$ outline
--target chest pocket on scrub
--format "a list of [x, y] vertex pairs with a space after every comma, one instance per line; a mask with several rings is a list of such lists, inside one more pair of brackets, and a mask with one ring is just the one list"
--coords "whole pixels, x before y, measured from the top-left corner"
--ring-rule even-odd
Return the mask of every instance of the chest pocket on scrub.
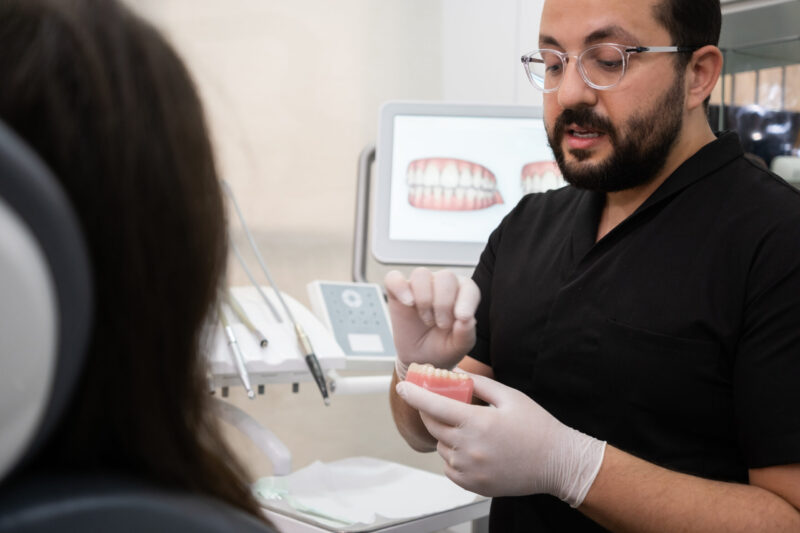
[[601, 342], [601, 351], [609, 385], [609, 393], [621, 409], [629, 408], [636, 419], [640, 417], [650, 422], [682, 425], [707, 424], [713, 419], [731, 408], [732, 396], [730, 376], [721, 359], [720, 347], [713, 342], [669, 336], [637, 328], [609, 319], [607, 323], [608, 333]]

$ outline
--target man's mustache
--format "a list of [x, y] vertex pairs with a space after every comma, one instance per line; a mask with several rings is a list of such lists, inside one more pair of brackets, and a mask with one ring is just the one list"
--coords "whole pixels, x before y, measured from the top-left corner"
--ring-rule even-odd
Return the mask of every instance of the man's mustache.
[[581, 108], [577, 109], [566, 109], [557, 117], [554, 127], [553, 136], [555, 142], [560, 142], [568, 126], [574, 124], [589, 129], [604, 133], [608, 135], [612, 143], [616, 140], [616, 131], [612, 123], [606, 118], [600, 116], [595, 113], [589, 108]]

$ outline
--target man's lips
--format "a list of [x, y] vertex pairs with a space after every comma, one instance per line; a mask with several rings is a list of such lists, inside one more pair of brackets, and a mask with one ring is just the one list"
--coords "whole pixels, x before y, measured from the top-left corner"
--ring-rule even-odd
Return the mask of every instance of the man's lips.
[[570, 124], [566, 129], [566, 131], [569, 135], [581, 137], [588, 137], [604, 135], [602, 131], [594, 128], [586, 127], [575, 124]]
[[565, 139], [569, 148], [574, 149], [587, 150], [596, 147], [601, 141], [605, 137], [605, 133], [599, 130], [575, 124], [570, 124], [565, 130]]

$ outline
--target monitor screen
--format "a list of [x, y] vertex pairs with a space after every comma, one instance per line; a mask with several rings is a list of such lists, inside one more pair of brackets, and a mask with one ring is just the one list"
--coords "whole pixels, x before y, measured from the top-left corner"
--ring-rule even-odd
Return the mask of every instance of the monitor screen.
[[394, 102], [382, 107], [377, 152], [377, 181], [373, 221], [373, 255], [383, 263], [472, 266], [476, 264], [490, 233], [525, 194], [557, 188], [564, 185], [548, 144], [540, 108], [533, 107]]

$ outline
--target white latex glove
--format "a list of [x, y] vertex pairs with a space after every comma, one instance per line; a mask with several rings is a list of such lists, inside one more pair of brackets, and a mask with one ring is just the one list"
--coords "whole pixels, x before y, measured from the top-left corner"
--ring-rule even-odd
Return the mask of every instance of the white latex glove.
[[438, 440], [437, 451], [446, 463], [445, 475], [461, 487], [485, 496], [513, 496], [545, 493], [554, 495], [574, 507], [580, 506], [599, 470], [603, 459], [606, 443], [586, 435], [563, 424], [523, 393], [482, 376], [470, 374], [474, 382], [475, 395], [488, 402], [489, 407], [467, 404], [430, 392], [409, 382], [398, 383], [396, 391], [409, 405], [419, 410], [423, 422], [432, 436]]
[[404, 379], [410, 362], [430, 363], [439, 368], [452, 369], [473, 346], [476, 339], [474, 314], [480, 299], [480, 292], [477, 286], [470, 278], [458, 278], [452, 271], [444, 270], [433, 273], [425, 268], [416, 268], [408, 281], [399, 271], [392, 271], [386, 274], [384, 281], [388, 296], [388, 306], [391, 318], [394, 340], [397, 351], [396, 368], [399, 380]]

